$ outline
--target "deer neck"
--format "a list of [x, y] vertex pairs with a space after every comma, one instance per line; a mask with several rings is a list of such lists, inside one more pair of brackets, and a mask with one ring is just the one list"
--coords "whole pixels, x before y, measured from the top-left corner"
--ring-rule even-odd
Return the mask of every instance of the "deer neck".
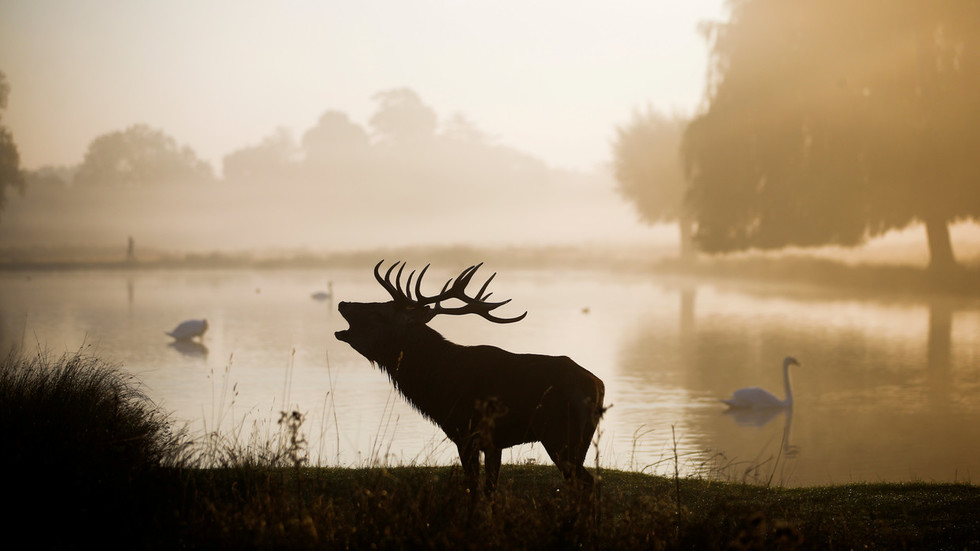
[[459, 379], [458, 365], [450, 361], [452, 350], [458, 346], [445, 339], [436, 331], [426, 328], [426, 331], [420, 331], [411, 338], [400, 340], [397, 346], [398, 350], [391, 353], [384, 363], [378, 361], [378, 366], [386, 373], [397, 391], [418, 411], [448, 432], [452, 428], [444, 424], [446, 412], [444, 407], [446, 400], [444, 387], [449, 380]]
[[409, 328], [401, 338], [394, 340], [393, 344], [376, 363], [389, 375], [394, 383], [399, 386], [414, 374], [415, 370], [410, 368], [421, 363], [432, 363], [433, 359], [441, 355], [446, 346], [451, 344], [438, 332], [426, 326]]

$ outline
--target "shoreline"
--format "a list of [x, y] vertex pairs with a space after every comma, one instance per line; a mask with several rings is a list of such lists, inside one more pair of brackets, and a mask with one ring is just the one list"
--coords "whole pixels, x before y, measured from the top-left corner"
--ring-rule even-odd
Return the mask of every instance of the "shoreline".
[[980, 265], [962, 264], [949, 272], [937, 273], [925, 267], [906, 264], [856, 264], [837, 259], [805, 254], [746, 254], [719, 256], [701, 255], [694, 259], [648, 254], [634, 248], [592, 248], [563, 246], [543, 247], [489, 247], [441, 246], [317, 253], [305, 252], [266, 254], [250, 252], [158, 253], [134, 260], [129, 260], [91, 255], [38, 255], [20, 254], [0, 260], [0, 272], [31, 272], [109, 270], [125, 271], [235, 269], [248, 270], [365, 268], [383, 259], [407, 260], [411, 263], [453, 265], [483, 262], [497, 270], [576, 269], [686, 278], [755, 285], [804, 285], [845, 293], [856, 293], [870, 297], [980, 297]]

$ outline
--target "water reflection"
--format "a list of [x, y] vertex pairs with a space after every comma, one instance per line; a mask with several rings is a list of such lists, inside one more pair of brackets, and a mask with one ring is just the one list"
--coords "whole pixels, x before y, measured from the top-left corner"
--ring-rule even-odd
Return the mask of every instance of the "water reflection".
[[[866, 480], [961, 480], [978, 467], [976, 445], [963, 443], [980, 436], [979, 377], [972, 358], [980, 357], [977, 304], [973, 301], [935, 300], [869, 301], [811, 289], [782, 289], [782, 294], [765, 287], [705, 284], [687, 287], [669, 281], [658, 286], [666, 297], [654, 295], [641, 306], [634, 329], [623, 337], [617, 366], [633, 384], [623, 392], [641, 402], [638, 390], [650, 395], [649, 388], [684, 389], [690, 397], [688, 403], [672, 405], [666, 413], [652, 404], [647, 415], [631, 415], [631, 422], [662, 427], [675, 423], [685, 428], [689, 453], [718, 451], [751, 464], [761, 464], [779, 457], [795, 459], [779, 466], [777, 482], [790, 485]], [[807, 369], [794, 372], [796, 407], [784, 410], [727, 412], [720, 400], [747, 380], [778, 389], [780, 372], [767, 366], [790, 351], [806, 359]], [[663, 311], [672, 295], [677, 314]]]
[[927, 342], [927, 369], [929, 384], [929, 400], [932, 408], [947, 409], [950, 400], [951, 390], [951, 364], [953, 305], [950, 300], [932, 300], [929, 306], [929, 322]]
[[722, 414], [731, 417], [737, 425], [744, 426], [762, 427], [781, 415], [785, 414], [788, 420], [792, 418], [792, 406], [785, 408], [730, 408], [722, 412]]
[[783, 430], [782, 447], [784, 455], [789, 458], [793, 458], [797, 457], [800, 451], [800, 447], [791, 443], [791, 435], [793, 415], [793, 408], [790, 407], [786, 410]]
[[193, 358], [206, 359], [209, 351], [206, 345], [200, 342], [187, 340], [176, 340], [168, 344], [169, 347], [175, 350], [185, 357]]
[[784, 422], [782, 428], [781, 447], [783, 455], [790, 458], [796, 457], [800, 451], [800, 447], [792, 444], [790, 440], [793, 418], [793, 406], [783, 408], [745, 409], [732, 409], [726, 410], [722, 414], [732, 418], [739, 427], [748, 427], [761, 428], [767, 425], [778, 417], [783, 417]]
[[333, 296], [333, 286], [332, 282], [328, 282], [326, 290], [317, 291], [311, 294], [311, 298], [317, 301], [323, 302], [327, 302], [332, 306]]
[[[682, 474], [703, 474], [704, 458], [723, 453], [730, 465], [752, 466], [762, 473], [755, 478], [788, 485], [887, 480], [961, 480], [980, 470], [980, 308], [976, 301], [914, 300], [873, 301], [820, 290], [723, 284], [686, 278], [567, 271], [561, 272], [508, 272], [500, 283], [529, 316], [524, 322], [502, 328], [462, 317], [439, 321], [436, 329], [459, 344], [493, 344], [512, 351], [567, 355], [605, 380], [611, 409], [603, 420], [599, 459], [608, 467], [671, 465], [675, 444], [682, 461]], [[98, 353], [138, 375], [156, 399], [184, 420], [199, 420], [203, 412], [241, 425], [243, 412], [275, 422], [284, 406], [308, 412], [311, 455], [349, 466], [383, 448], [398, 457], [450, 464], [457, 459], [451, 446], [443, 455], [443, 435], [396, 396], [382, 374], [330, 336], [345, 325], [332, 311], [338, 300], [373, 301], [385, 297], [366, 269], [332, 272], [328, 278], [312, 271], [169, 271], [0, 273], [0, 346], [38, 344], [59, 351], [94, 342]], [[727, 413], [720, 400], [750, 382], [775, 391], [781, 385], [778, 360], [792, 352], [807, 366], [794, 372], [794, 408], [767, 413]], [[187, 316], [190, 308], [215, 324], [204, 343], [165, 343], [162, 327]], [[226, 373], [237, 393], [223, 402], [230, 411], [221, 416], [221, 393], [208, 373]], [[539, 447], [514, 451], [506, 460], [549, 462]], [[311, 291], [331, 287], [337, 288], [324, 302], [311, 298]], [[720, 468], [709, 474], [723, 478], [730, 474]]]

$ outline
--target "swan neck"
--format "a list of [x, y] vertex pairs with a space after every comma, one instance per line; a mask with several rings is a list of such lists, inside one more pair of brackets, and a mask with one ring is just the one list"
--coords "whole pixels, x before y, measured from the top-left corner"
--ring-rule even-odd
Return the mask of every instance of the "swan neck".
[[785, 363], [783, 367], [784, 383], [785, 396], [784, 405], [792, 405], [793, 401], [793, 397], [792, 392], [789, 375], [789, 365]]

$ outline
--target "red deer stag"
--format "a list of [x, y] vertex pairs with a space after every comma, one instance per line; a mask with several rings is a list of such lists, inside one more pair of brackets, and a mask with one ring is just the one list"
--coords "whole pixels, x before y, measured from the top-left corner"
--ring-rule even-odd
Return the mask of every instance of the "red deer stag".
[[[453, 343], [425, 324], [436, 316], [475, 313], [494, 323], [519, 322], [528, 313], [512, 318], [498, 318], [490, 312], [511, 301], [488, 302], [487, 288], [496, 273], [491, 276], [474, 297], [466, 296], [465, 289], [481, 264], [467, 268], [457, 278], [448, 280], [439, 295], [423, 296], [420, 286], [428, 265], [418, 274], [412, 294], [413, 270], [403, 289], [401, 282], [405, 264], [401, 264], [393, 283], [390, 276], [399, 263], [392, 265], [383, 278], [379, 272], [383, 259], [373, 269], [377, 280], [393, 299], [384, 303], [340, 303], [338, 309], [351, 328], [335, 333], [338, 339], [345, 342], [385, 372], [397, 390], [423, 415], [437, 424], [457, 446], [468, 487], [475, 491], [478, 482], [481, 450], [485, 459], [485, 493], [492, 494], [498, 479], [503, 449], [523, 443], [540, 442], [570, 485], [591, 491], [594, 480], [583, 464], [602, 410], [604, 382], [566, 357], [512, 353], [493, 346], [464, 346]], [[460, 301], [461, 306], [447, 307], [442, 304], [448, 300]]]

